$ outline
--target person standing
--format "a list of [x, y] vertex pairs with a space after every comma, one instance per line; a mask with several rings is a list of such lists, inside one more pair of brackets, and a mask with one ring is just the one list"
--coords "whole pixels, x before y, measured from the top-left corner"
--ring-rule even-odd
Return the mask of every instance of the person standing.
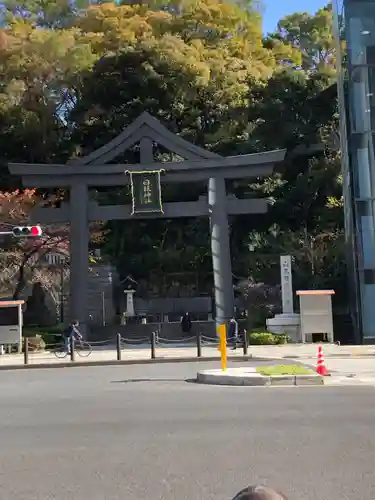
[[232, 350], [236, 350], [236, 348], [238, 340], [238, 323], [235, 318], [231, 318], [231, 319], [228, 326], [228, 340], [233, 342]]
[[181, 327], [182, 333], [186, 334], [190, 334], [190, 333], [192, 329], [192, 322], [191, 320], [188, 312], [187, 312], [182, 316], [181, 321]]

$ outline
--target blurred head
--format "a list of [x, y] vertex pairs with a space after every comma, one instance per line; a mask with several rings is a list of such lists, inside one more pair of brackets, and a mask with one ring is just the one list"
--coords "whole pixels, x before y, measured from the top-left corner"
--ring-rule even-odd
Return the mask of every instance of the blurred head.
[[73, 326], [78, 326], [79, 325], [79, 321], [77, 320], [73, 320], [72, 323]]
[[276, 491], [271, 488], [265, 486], [259, 485], [249, 486], [238, 493], [232, 500], [288, 500], [286, 496], [281, 493]]

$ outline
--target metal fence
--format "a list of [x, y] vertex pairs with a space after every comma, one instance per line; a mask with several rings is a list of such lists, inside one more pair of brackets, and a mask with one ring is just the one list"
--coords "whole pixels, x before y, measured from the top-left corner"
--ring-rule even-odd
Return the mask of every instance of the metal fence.
[[[45, 345], [44, 352], [50, 359], [53, 354], [57, 358], [69, 360], [74, 363], [80, 359], [89, 357], [93, 351], [99, 351], [104, 348], [112, 348], [114, 352], [113, 361], [119, 361], [123, 360], [123, 354], [125, 349], [130, 346], [141, 346], [149, 350], [149, 359], [155, 360], [158, 356], [158, 349], [165, 347], [190, 347], [195, 346], [195, 351], [197, 359], [202, 358], [202, 349], [209, 346], [214, 347], [219, 345], [218, 339], [214, 339], [206, 336], [199, 332], [194, 336], [171, 340], [160, 336], [158, 331], [153, 331], [149, 337], [127, 338], [123, 337], [118, 333], [115, 339], [111, 339], [89, 343], [83, 340], [77, 340], [72, 337], [67, 342], [62, 336], [58, 338], [56, 342], [52, 344]], [[40, 354], [39, 350], [33, 350], [33, 346], [30, 339], [25, 337], [23, 347], [23, 364], [28, 365], [35, 354]], [[237, 339], [236, 344], [243, 349], [243, 355], [248, 355], [248, 336], [244, 335], [242, 339]]]

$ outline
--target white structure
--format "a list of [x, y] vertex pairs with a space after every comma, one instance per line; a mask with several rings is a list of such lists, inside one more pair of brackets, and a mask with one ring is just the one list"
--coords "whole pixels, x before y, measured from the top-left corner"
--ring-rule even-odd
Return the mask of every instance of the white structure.
[[7, 325], [0, 325], [0, 345], [1, 347], [0, 352], [3, 353], [4, 351], [4, 346], [10, 346], [16, 344], [18, 347], [18, 351], [22, 353], [22, 331], [23, 321], [22, 306], [25, 301], [23, 300], [13, 300], [9, 301], [0, 301], [0, 308], [7, 308], [16, 307], [18, 312], [18, 320], [17, 324]]
[[292, 261], [290, 255], [284, 255], [280, 257], [281, 286], [282, 298], [282, 314], [278, 314], [273, 318], [266, 320], [267, 330], [275, 334], [286, 334], [290, 337], [292, 342], [298, 342], [300, 339], [300, 315], [294, 313], [293, 300], [292, 269]]
[[45, 260], [47, 264], [60, 266], [66, 263], [67, 259], [68, 259], [67, 255], [64, 255], [60, 253], [54, 252], [49, 252], [49, 253], [45, 255]]
[[312, 334], [326, 334], [328, 342], [333, 343], [334, 339], [333, 334], [332, 296], [335, 292], [332, 290], [304, 290], [296, 292], [300, 300], [301, 324], [301, 334], [300, 338], [301, 342], [312, 342]]
[[135, 290], [125, 290], [126, 298], [126, 316], [129, 317], [134, 317], [135, 315], [134, 302], [134, 298]]

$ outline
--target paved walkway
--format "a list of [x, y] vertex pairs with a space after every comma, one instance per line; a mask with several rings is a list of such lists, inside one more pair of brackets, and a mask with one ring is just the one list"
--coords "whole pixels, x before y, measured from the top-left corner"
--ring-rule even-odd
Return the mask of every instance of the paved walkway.
[[[311, 365], [316, 358], [317, 350], [317, 345], [310, 344], [298, 345], [291, 344], [280, 346], [249, 346], [248, 354], [258, 358], [271, 359], [294, 358]], [[326, 344], [324, 348], [324, 354], [327, 359], [333, 358], [328, 364], [336, 366], [341, 371], [335, 358], [369, 358], [361, 361], [361, 366], [365, 360], [371, 370], [375, 372], [372, 368], [373, 361], [370, 357], [375, 357], [375, 346], [339, 346]], [[173, 358], [192, 358], [197, 356], [196, 346], [192, 345], [172, 344], [168, 346], [156, 346], [156, 358], [160, 359]], [[116, 360], [116, 347], [104, 346], [95, 348], [89, 357], [80, 357], [76, 355], [76, 362], [108, 362]], [[130, 346], [122, 349], [122, 359], [130, 361], [135, 360], [146, 360], [151, 358], [151, 352], [149, 344], [140, 346]], [[69, 362], [69, 358], [57, 359], [51, 352], [29, 353], [29, 364], [43, 364], [47, 363], [56, 364]], [[24, 363], [23, 355], [15, 354], [0, 356], [0, 366], [20, 365]], [[202, 346], [202, 358], [219, 358], [220, 355], [215, 345]], [[236, 352], [228, 349], [228, 355], [240, 358], [243, 354], [242, 348], [237, 348]], [[344, 370], [351, 373], [351, 369]]]
[[[197, 358], [197, 349], [193, 346], [172, 346], [170, 347], [157, 347], [156, 352], [156, 358], [160, 359], [175, 358], [183, 360], [185, 358]], [[91, 363], [95, 362], [102, 363], [116, 361], [117, 357], [116, 347], [96, 348], [94, 347], [93, 352], [87, 357], [80, 357], [76, 352], [75, 361], [82, 363], [86, 362]], [[147, 360], [151, 359], [151, 351], [150, 346], [139, 346], [132, 348], [126, 348], [122, 350], [122, 360], [127, 361]], [[40, 353], [29, 353], [29, 364], [46, 364], [44, 363], [58, 364], [70, 362], [70, 357], [68, 356], [62, 359], [57, 358], [52, 352], [42, 352]], [[12, 354], [0, 356], [0, 367], [6, 365], [17, 365], [24, 364], [24, 356], [19, 354]], [[219, 359], [220, 354], [216, 346], [202, 347], [202, 357], [212, 358], [213, 357]], [[243, 354], [242, 349], [238, 349], [234, 354], [240, 358]]]
[[[269, 357], [280, 358], [293, 358], [316, 359], [317, 356], [318, 344], [285, 344], [287, 345], [275, 346], [249, 346], [249, 351], [253, 356], [269, 358]], [[375, 346], [368, 345], [358, 346], [341, 346], [334, 344], [323, 344], [323, 350], [326, 358], [333, 357], [364, 357], [375, 356]]]

